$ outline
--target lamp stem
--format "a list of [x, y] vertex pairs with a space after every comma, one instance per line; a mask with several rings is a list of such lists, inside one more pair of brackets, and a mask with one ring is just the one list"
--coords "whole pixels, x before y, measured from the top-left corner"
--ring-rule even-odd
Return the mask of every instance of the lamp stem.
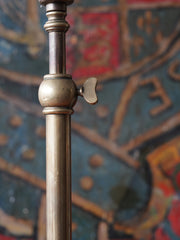
[[46, 5], [46, 13], [48, 20], [44, 26], [49, 35], [49, 74], [44, 77], [44, 81], [41, 83], [39, 91], [39, 97], [41, 104], [44, 108], [44, 113], [46, 116], [46, 177], [47, 187], [46, 191], [47, 197], [47, 240], [71, 240], [71, 214], [72, 216], [71, 209], [71, 115], [73, 112], [72, 108], [76, 101], [77, 95], [76, 87], [72, 80], [71, 76], [66, 74], [66, 52], [65, 35], [70, 25], [65, 21], [67, 5], [71, 2], [64, 0], [51, 1], [41, 1], [41, 4]]
[[72, 206], [71, 201], [71, 115], [73, 112], [73, 106], [75, 105], [78, 95], [82, 96], [88, 103], [93, 104], [97, 103], [97, 98], [95, 90], [97, 82], [97, 78], [89, 78], [84, 84], [82, 88], [78, 90], [70, 75], [66, 74], [66, 52], [65, 35], [69, 27], [69, 25], [65, 19], [67, 12], [67, 5], [73, 3], [73, 0], [39, 0], [41, 4], [46, 5], [46, 13], [48, 20], [44, 27], [49, 34], [49, 74], [44, 76], [44, 80], [41, 84], [39, 90], [39, 101], [44, 108], [43, 112], [46, 116], [46, 170], [47, 192], [47, 240], [71, 240], [72, 236], [71, 231]]

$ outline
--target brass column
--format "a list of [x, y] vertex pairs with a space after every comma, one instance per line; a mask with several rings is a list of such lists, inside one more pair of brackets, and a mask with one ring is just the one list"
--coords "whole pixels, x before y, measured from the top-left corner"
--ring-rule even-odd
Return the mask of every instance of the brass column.
[[44, 108], [43, 112], [46, 116], [46, 171], [47, 193], [47, 240], [71, 240], [71, 115], [78, 96], [79, 95], [83, 96], [87, 102], [94, 105], [97, 101], [97, 97], [95, 91], [97, 81], [94, 77], [87, 80], [82, 88], [78, 90], [70, 75], [66, 73], [66, 53], [65, 34], [69, 27], [69, 25], [65, 19], [67, 11], [67, 5], [73, 3], [73, 0], [40, 0], [40, 4], [45, 5], [48, 20], [44, 27], [49, 34], [49, 74], [44, 76], [44, 80], [41, 84], [39, 90], [39, 99], [41, 104]]

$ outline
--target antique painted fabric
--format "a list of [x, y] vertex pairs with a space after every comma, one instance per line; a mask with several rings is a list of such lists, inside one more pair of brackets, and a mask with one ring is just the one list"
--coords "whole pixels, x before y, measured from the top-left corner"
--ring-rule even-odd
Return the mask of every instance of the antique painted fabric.
[[[68, 14], [67, 21], [72, 25], [67, 35], [67, 61], [68, 73], [72, 74], [77, 85], [81, 86], [86, 78], [93, 76], [98, 78], [98, 93], [99, 103], [93, 107], [89, 105], [80, 98], [72, 118], [72, 188], [73, 240], [180, 240], [180, 234], [180, 0], [76, 0], [74, 4], [68, 8]], [[38, 101], [38, 87], [42, 80], [42, 76], [48, 72], [48, 41], [43, 26], [46, 21], [45, 9], [40, 7], [37, 0], [0, 0], [0, 240], [45, 240], [45, 206], [46, 202], [45, 165], [45, 122], [41, 107]]]

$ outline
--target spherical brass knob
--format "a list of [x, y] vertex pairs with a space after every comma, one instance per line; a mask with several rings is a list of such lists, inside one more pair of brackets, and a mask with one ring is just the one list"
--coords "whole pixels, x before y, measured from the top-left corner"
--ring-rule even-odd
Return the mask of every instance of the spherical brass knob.
[[45, 107], [56, 107], [72, 109], [72, 108], [75, 104], [77, 99], [77, 89], [75, 84], [71, 78], [60, 76], [62, 75], [46, 75], [44, 80], [41, 84], [39, 90], [39, 100], [42, 106]]
[[74, 1], [75, 0], [39, 0], [40, 4], [42, 5], [46, 5], [50, 3], [60, 3], [68, 5], [72, 4]]

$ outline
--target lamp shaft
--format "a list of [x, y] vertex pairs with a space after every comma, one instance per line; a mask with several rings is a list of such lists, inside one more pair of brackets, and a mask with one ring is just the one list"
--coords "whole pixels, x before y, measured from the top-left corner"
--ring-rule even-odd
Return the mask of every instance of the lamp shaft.
[[45, 25], [45, 29], [49, 32], [49, 74], [44, 77], [44, 80], [41, 84], [39, 90], [39, 97], [41, 104], [44, 108], [44, 113], [46, 116], [46, 179], [47, 185], [46, 189], [47, 195], [47, 240], [71, 240], [71, 118], [72, 108], [76, 101], [77, 95], [76, 87], [71, 78], [71, 76], [66, 74], [66, 52], [65, 35], [70, 25], [65, 21], [67, 5], [71, 2], [64, 0], [50, 1], [41, 1], [46, 7], [46, 12], [48, 19]]
[[84, 84], [82, 88], [78, 90], [70, 75], [66, 74], [66, 53], [65, 34], [69, 27], [69, 25], [65, 19], [67, 11], [67, 5], [72, 4], [74, 0], [39, 0], [41, 4], [45, 5], [48, 19], [45, 28], [49, 34], [49, 74], [44, 76], [44, 80], [41, 84], [39, 90], [39, 99], [41, 104], [44, 108], [43, 112], [46, 116], [46, 159], [47, 165], [46, 169], [47, 187], [47, 240], [71, 240], [71, 169], [71, 115], [73, 112], [73, 106], [75, 105], [78, 95], [83, 96], [86, 101], [91, 104], [95, 104], [97, 102], [97, 98], [95, 90], [97, 82], [97, 78], [89, 78]]
[[66, 72], [66, 61], [65, 44], [65, 34], [63, 33], [56, 32], [52, 32], [50, 33], [49, 34], [49, 64], [49, 73], [52, 74], [62, 73], [65, 74]]
[[70, 138], [70, 115], [59, 114], [57, 115], [52, 114], [46, 116], [46, 128], [47, 138], [46, 142], [47, 150], [46, 148], [47, 164], [46, 178], [47, 180], [47, 240], [71, 240], [71, 161]]

